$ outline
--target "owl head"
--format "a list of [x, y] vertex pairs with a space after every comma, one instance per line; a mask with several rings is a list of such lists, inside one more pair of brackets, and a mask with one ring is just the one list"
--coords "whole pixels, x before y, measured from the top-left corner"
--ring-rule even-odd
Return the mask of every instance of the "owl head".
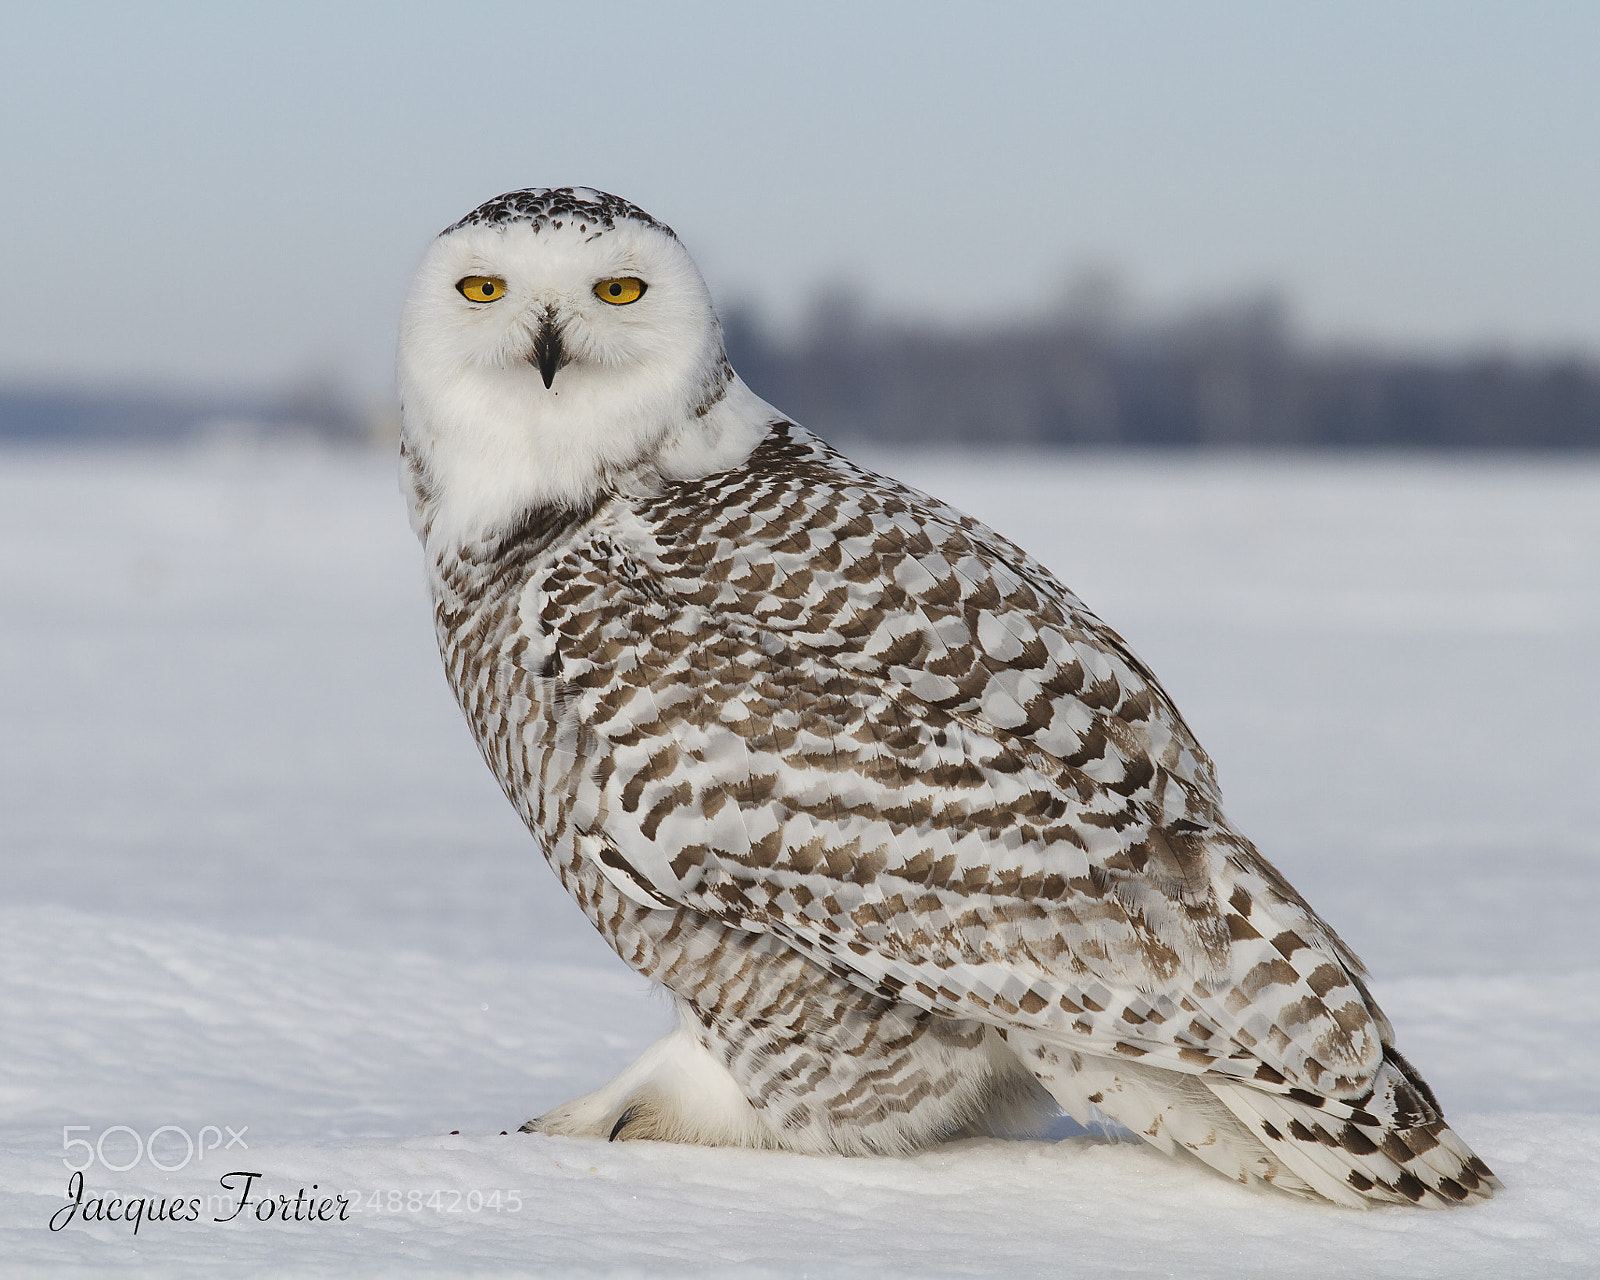
[[537, 188], [513, 192], [484, 203], [439, 235], [426, 252], [408, 291], [399, 331], [399, 376], [407, 462], [424, 471], [437, 508], [428, 515], [430, 534], [458, 539], [492, 532], [538, 506], [577, 506], [645, 471], [671, 478], [703, 474], [738, 461], [777, 415], [745, 389], [726, 362], [719, 322], [701, 274], [671, 229], [619, 197], [586, 188]]

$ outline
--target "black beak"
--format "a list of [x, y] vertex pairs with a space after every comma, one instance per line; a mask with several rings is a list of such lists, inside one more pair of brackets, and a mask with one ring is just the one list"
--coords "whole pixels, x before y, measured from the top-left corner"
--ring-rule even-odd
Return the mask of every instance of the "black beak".
[[546, 388], [550, 389], [557, 371], [566, 362], [566, 358], [560, 333], [555, 325], [553, 316], [547, 314], [542, 321], [534, 341], [531, 362], [537, 365]]

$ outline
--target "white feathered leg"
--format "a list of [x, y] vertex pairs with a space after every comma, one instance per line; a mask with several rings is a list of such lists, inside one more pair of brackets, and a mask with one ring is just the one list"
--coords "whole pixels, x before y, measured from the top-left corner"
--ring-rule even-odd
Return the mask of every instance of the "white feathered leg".
[[746, 1099], [732, 1075], [706, 1049], [690, 1025], [685, 1023], [646, 1050], [638, 1059], [602, 1088], [556, 1107], [521, 1126], [524, 1132], [620, 1139], [647, 1139], [715, 1146], [770, 1147], [778, 1145], [768, 1125]]

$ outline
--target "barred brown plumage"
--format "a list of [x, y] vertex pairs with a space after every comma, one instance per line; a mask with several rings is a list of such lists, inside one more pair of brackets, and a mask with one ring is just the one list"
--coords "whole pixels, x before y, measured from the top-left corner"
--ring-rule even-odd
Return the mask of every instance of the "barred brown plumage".
[[[623, 959], [677, 996], [685, 1026], [608, 1087], [529, 1123], [543, 1130], [850, 1152], [902, 1152], [954, 1134], [1024, 1128], [1058, 1104], [1085, 1122], [1099, 1109], [1164, 1150], [1186, 1149], [1229, 1176], [1345, 1202], [1453, 1203], [1490, 1194], [1495, 1179], [1447, 1127], [1432, 1095], [1398, 1052], [1357, 958], [1225, 817], [1211, 763], [1156, 680], [1122, 640], [1025, 552], [954, 509], [861, 468], [751, 396], [727, 366], [709, 302], [675, 236], [610, 196], [580, 232], [496, 211], [554, 207], [545, 196], [494, 201], [441, 236], [414, 285], [402, 347], [406, 466], [415, 523], [428, 553], [439, 643], [450, 682], [489, 765], [579, 907]], [[651, 279], [650, 345], [576, 314], [563, 344], [575, 357], [546, 395], [504, 355], [527, 330], [502, 315], [482, 337], [484, 374], [459, 360], [481, 321], [435, 289], [456, 270], [495, 268], [527, 308], [576, 310], [579, 283], [622, 270]], [[643, 372], [613, 416], [600, 411], [633, 357]], [[650, 366], [681, 326], [684, 353], [665, 371]], [[586, 196], [566, 190], [553, 203], [581, 212]], [[605, 257], [588, 232], [605, 214]]]

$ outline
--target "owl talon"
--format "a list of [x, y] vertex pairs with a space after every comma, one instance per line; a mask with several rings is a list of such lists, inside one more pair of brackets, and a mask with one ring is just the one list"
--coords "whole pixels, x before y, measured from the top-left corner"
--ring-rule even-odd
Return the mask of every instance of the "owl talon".
[[619, 1116], [609, 1133], [607, 1141], [615, 1142], [621, 1133], [634, 1118], [637, 1110], [637, 1106], [629, 1106]]

